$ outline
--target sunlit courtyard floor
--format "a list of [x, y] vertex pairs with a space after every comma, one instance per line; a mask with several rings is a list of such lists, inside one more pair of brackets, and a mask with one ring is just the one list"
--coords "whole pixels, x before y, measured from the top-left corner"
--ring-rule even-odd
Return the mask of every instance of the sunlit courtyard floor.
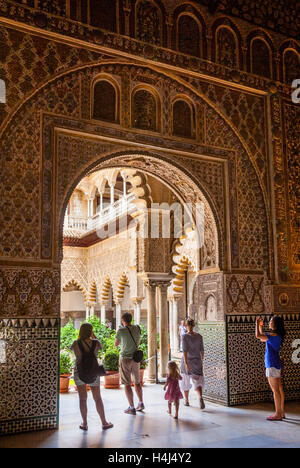
[[266, 417], [273, 412], [273, 404], [259, 404], [251, 406], [229, 408], [207, 402], [206, 410], [200, 410], [195, 393], [191, 393], [190, 407], [180, 406], [180, 418], [177, 422], [167, 414], [167, 405], [164, 400], [163, 385], [145, 385], [144, 390], [146, 408], [143, 413], [139, 413], [135, 416], [124, 414], [123, 410], [127, 407], [123, 389], [117, 390], [108, 390], [102, 389], [102, 395], [106, 410], [108, 420], [113, 422], [116, 427], [107, 431], [102, 431], [90, 391], [88, 400], [89, 416], [89, 432], [81, 432], [78, 427], [81, 421], [78, 406], [78, 395], [74, 392], [60, 396], [60, 428], [56, 431], [46, 431], [0, 438], [0, 447], [79, 448], [143, 448], [147, 447], [160, 448], [191, 448], [195, 447], [208, 448], [254, 447], [285, 448], [300, 447], [300, 402], [287, 403], [287, 420], [280, 422], [267, 422]]

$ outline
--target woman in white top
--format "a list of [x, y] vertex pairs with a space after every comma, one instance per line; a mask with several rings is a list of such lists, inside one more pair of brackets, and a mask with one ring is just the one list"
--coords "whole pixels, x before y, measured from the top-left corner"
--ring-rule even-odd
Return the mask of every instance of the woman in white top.
[[[78, 342], [80, 342], [83, 348], [87, 351], [91, 350], [94, 343], [96, 341], [94, 352], [96, 357], [102, 348], [100, 341], [95, 338], [92, 325], [88, 323], [83, 323], [80, 328], [78, 340], [74, 341], [70, 349], [74, 352], [76, 358], [76, 362], [74, 370], [74, 380], [77, 387], [80, 403], [80, 409], [83, 421], [79, 428], [86, 431], [88, 430], [87, 419], [87, 393], [86, 384], [80, 380], [78, 372], [78, 364], [80, 362], [82, 355]], [[102, 427], [104, 430], [114, 427], [111, 423], [106, 421], [104, 408], [100, 392], [100, 377], [97, 377], [93, 383], [89, 384], [96, 406], [97, 411], [102, 421]]]

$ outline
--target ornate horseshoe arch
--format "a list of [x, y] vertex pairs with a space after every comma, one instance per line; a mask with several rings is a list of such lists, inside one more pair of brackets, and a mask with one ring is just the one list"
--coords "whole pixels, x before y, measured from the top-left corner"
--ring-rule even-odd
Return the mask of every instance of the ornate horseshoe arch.
[[[239, 201], [236, 192], [237, 181], [244, 168], [236, 172], [242, 162], [247, 169], [253, 186], [248, 188], [246, 181], [238, 188], [243, 195], [244, 212], [248, 213], [247, 199], [254, 198], [260, 212], [260, 223], [263, 227], [260, 233], [260, 253], [255, 258], [263, 258], [260, 268], [272, 271], [272, 257], [268, 211], [264, 192], [256, 165], [243, 139], [225, 116], [203, 95], [188, 82], [156, 69], [127, 63], [119, 63], [113, 62], [81, 66], [74, 70], [62, 73], [59, 77], [55, 77], [28, 98], [15, 115], [15, 129], [8, 121], [3, 136], [3, 147], [14, 159], [16, 133], [21, 140], [24, 133], [32, 138], [35, 144], [31, 158], [35, 159], [35, 166], [42, 159], [41, 198], [40, 204], [43, 213], [40, 230], [40, 243], [37, 230], [31, 235], [40, 249], [39, 258], [47, 260], [53, 259], [56, 265], [59, 259], [57, 237], [53, 230], [54, 215], [61, 209], [63, 202], [62, 192], [69, 184], [74, 163], [78, 169], [78, 176], [83, 175], [86, 168], [92, 169], [92, 165], [109, 158], [113, 154], [142, 154], [146, 151], [146, 159], [135, 166], [125, 161], [124, 167], [130, 166], [145, 170], [155, 166], [155, 158], [150, 161], [151, 155], [156, 154], [160, 161], [168, 160], [174, 167], [178, 166], [201, 190], [210, 206], [216, 221], [219, 241], [219, 261], [221, 268], [247, 268], [247, 263], [240, 262], [239, 239], [241, 214], [237, 205]], [[82, 117], [80, 110], [82, 99], [86, 98], [85, 84], [82, 93], [63, 104], [60, 96], [55, 94], [58, 81], [71, 91], [77, 81], [89, 74], [90, 79], [100, 71], [107, 70], [107, 66], [111, 74], [118, 73], [122, 78], [130, 68], [142, 74], [146, 70], [160, 81], [161, 86], [167, 86], [167, 82], [181, 91], [193, 96], [196, 105], [206, 104], [219, 123], [222, 121], [221, 139], [231, 135], [230, 145], [226, 148], [207, 146], [195, 141], [195, 144], [181, 142], [168, 138], [164, 134], [148, 135], [137, 134], [129, 127], [109, 127]], [[243, 232], [243, 255], [247, 255], [247, 234], [245, 234], [248, 224], [244, 221]], [[224, 177], [227, 172], [227, 187], [214, 183]], [[187, 199], [195, 202], [196, 191], [191, 189]], [[40, 129], [42, 129], [42, 158], [39, 153]], [[156, 171], [164, 178], [161, 170], [162, 164], [157, 162]], [[227, 255], [224, 249], [224, 244], [233, 250]], [[127, 84], [127, 95], [125, 104], [130, 105], [128, 98], [130, 91]], [[70, 141], [70, 149], [66, 148], [63, 138]], [[235, 149], [230, 146], [234, 139], [238, 145]], [[76, 158], [69, 153], [76, 148]], [[65, 135], [59, 134], [58, 129], [64, 129]], [[256, 220], [256, 213], [253, 209], [252, 220]], [[177, 172], [177, 182], [173, 184], [178, 186], [180, 178]], [[251, 198], [244, 194], [251, 189]], [[48, 105], [47, 92], [52, 96]], [[38, 179], [38, 172], [30, 177]], [[7, 132], [11, 132], [10, 136], [6, 139]], [[226, 198], [227, 207], [223, 204]], [[51, 203], [55, 204], [54, 211]], [[229, 215], [228, 204], [231, 210]]]
[[204, 194], [204, 190], [199, 187], [199, 182], [194, 180], [193, 175], [185, 168], [181, 167], [173, 161], [161, 155], [150, 152], [140, 151], [127, 151], [113, 154], [109, 153], [102, 156], [95, 154], [93, 162], [87, 167], [83, 171], [78, 169], [74, 174], [72, 182], [70, 182], [68, 187], [58, 187], [58, 193], [62, 193], [59, 206], [60, 208], [58, 221], [60, 253], [59, 258], [62, 258], [62, 250], [61, 252], [63, 229], [64, 215], [68, 201], [73, 191], [83, 177], [90, 173], [95, 171], [113, 167], [135, 169], [140, 172], [150, 174], [168, 186], [176, 195], [182, 203], [190, 204], [192, 208], [191, 216], [195, 217], [195, 205], [200, 202], [204, 204], [204, 215], [205, 219], [204, 232], [204, 243], [211, 242], [214, 248], [215, 269], [222, 265], [223, 261], [221, 254], [223, 247], [223, 241], [220, 239], [222, 230], [218, 217], [218, 213], [209, 194]]

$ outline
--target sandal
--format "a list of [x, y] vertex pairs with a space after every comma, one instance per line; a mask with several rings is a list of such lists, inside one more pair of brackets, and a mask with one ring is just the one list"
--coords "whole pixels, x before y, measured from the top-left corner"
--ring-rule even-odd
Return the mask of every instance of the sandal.
[[185, 406], [189, 407], [190, 406], [189, 402], [186, 401], [184, 404], [184, 406]]
[[270, 421], [282, 421], [282, 418], [281, 417], [279, 418], [274, 415], [272, 416], [267, 417], [267, 420]]
[[79, 428], [84, 431], [87, 431], [88, 430], [88, 426], [80, 425]]
[[109, 429], [115, 426], [111, 423], [109, 423], [105, 425], [102, 425], [102, 429], [105, 430]]

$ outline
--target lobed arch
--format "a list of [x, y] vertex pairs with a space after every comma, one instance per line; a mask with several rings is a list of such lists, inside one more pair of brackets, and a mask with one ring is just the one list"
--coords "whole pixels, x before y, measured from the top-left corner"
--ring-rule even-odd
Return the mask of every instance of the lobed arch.
[[126, 273], [122, 273], [118, 281], [116, 294], [116, 298], [118, 301], [122, 301], [124, 298], [125, 290], [126, 286], [130, 286], [130, 283], [128, 277]]
[[[208, 235], [204, 239], [205, 243], [210, 237], [210, 242], [212, 242], [217, 265], [223, 266], [225, 261], [224, 242], [221, 224], [216, 207], [208, 192], [203, 188], [203, 192], [199, 185], [199, 181], [188, 171], [178, 164], [163, 159], [161, 155], [156, 155], [150, 152], [145, 153], [129, 151], [115, 154], [110, 154], [105, 158], [97, 156], [91, 166], [85, 169], [86, 174], [99, 169], [109, 167], [116, 167], [133, 168], [140, 173], [145, 172], [158, 179], [166, 185], [174, 192], [181, 203], [197, 203], [197, 200], [203, 203], [205, 212], [206, 220], [205, 231]], [[69, 188], [65, 198], [64, 205], [72, 192], [77, 180], [85, 175], [78, 172], [75, 180]], [[62, 220], [60, 217], [60, 237], [62, 240], [62, 235], [61, 224]], [[191, 215], [195, 221], [196, 215], [194, 211]], [[108, 286], [112, 283], [109, 279]], [[63, 204], [62, 213], [64, 209]]]
[[110, 289], [114, 289], [112, 287], [112, 283], [110, 277], [107, 276], [103, 283], [102, 287], [101, 288], [101, 294], [100, 299], [103, 304], [107, 303], [109, 299]]
[[62, 287], [62, 291], [63, 291], [67, 288], [71, 286], [73, 286], [77, 288], [83, 295], [85, 304], [87, 304], [88, 300], [88, 294], [84, 287], [78, 282], [75, 280], [73, 279], [69, 281]]
[[172, 281], [172, 287], [173, 291], [176, 295], [180, 296], [183, 294], [184, 286], [185, 273], [190, 267], [192, 272], [196, 275], [197, 273], [193, 265], [189, 259], [187, 257], [183, 256], [178, 260], [177, 264], [173, 269], [173, 273], [175, 274], [175, 278]]
[[95, 304], [97, 301], [97, 288], [96, 283], [97, 282], [93, 281], [92, 282], [89, 289], [89, 294], [88, 299], [89, 303]]

